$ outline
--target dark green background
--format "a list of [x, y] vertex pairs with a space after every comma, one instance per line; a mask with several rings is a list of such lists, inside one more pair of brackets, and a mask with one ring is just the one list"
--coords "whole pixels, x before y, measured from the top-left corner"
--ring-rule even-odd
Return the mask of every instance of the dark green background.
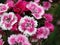
[[[55, 29], [53, 33], [52, 32], [48, 39], [44, 40], [42, 45], [60, 45], [60, 25], [57, 25], [57, 21], [60, 20], [60, 1], [59, 0], [55, 0], [52, 4], [52, 6], [48, 12], [49, 13], [53, 14], [54, 18], [53, 24], [55, 25]], [[6, 1], [7, 0], [0, 0], [0, 3], [2, 3]], [[3, 39], [6, 40], [6, 39], [7, 38]], [[6, 44], [5, 44], [3, 45], [8, 45]]]

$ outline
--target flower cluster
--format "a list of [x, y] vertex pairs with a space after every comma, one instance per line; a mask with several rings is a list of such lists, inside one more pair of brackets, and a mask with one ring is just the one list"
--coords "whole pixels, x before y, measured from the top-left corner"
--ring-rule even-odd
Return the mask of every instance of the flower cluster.
[[[7, 38], [9, 39], [7, 40], [9, 45], [31, 45], [31, 43], [29, 41], [33, 42], [31, 41], [34, 40], [38, 40], [47, 39], [50, 34], [50, 33], [54, 31], [54, 25], [52, 24], [53, 18], [52, 14], [44, 12], [47, 11], [51, 8], [49, 7], [51, 7], [51, 0], [49, 0], [50, 2], [46, 1], [43, 1], [42, 5], [41, 3], [40, 5], [40, 0], [28, 1], [30, 2], [23, 0], [19, 0], [16, 2], [13, 0], [7, 0], [5, 4], [1, 3], [0, 4], [0, 26], [1, 30], [3, 30], [4, 32], [4, 30], [8, 32], [8, 30], [16, 33], [13, 34], [8, 36], [11, 36]], [[2, 39], [0, 39], [0, 43], [2, 43], [0, 45], [3, 45], [4, 43]], [[39, 25], [42, 23], [41, 20], [44, 22], [43, 25]], [[29, 39], [31, 40], [28, 40]]]

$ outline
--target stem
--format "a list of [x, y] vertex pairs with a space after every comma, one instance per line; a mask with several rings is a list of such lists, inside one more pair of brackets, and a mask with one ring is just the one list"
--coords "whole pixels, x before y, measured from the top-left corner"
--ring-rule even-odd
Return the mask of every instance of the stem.
[[42, 40], [38, 40], [37, 45], [42, 45]]

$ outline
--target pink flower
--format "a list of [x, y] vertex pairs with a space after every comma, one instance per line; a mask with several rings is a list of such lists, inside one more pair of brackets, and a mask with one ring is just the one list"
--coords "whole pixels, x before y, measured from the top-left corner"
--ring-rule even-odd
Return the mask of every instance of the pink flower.
[[51, 7], [51, 3], [47, 1], [44, 1], [43, 4], [44, 9], [47, 10]]
[[44, 38], [43, 39], [49, 38], [48, 37], [50, 33], [50, 30], [46, 27], [40, 27], [39, 29], [38, 27], [37, 36], [38, 39]]
[[55, 31], [54, 30], [54, 25], [51, 23], [47, 21], [45, 21], [45, 26], [50, 29], [51, 32]]
[[37, 19], [41, 19], [44, 13], [44, 9], [41, 5], [39, 6], [38, 4], [34, 2], [30, 2], [29, 5], [28, 3], [26, 7], [31, 11], [33, 16]]
[[[10, 13], [4, 13], [1, 20], [2, 20], [2, 27], [1, 25], [2, 29], [6, 30], [10, 30], [15, 23], [17, 22], [17, 18], [13, 12], [8, 12]], [[4, 28], [3, 29], [3, 27], [4, 27]]]
[[11, 0], [7, 0], [7, 2], [6, 2], [10, 8], [13, 7], [14, 7], [14, 2]]
[[8, 10], [9, 6], [6, 4], [4, 4], [0, 3], [0, 13], [6, 12]]
[[30, 36], [36, 33], [37, 29], [36, 31], [37, 24], [37, 20], [36, 22], [35, 19], [32, 17], [24, 16], [26, 17], [21, 18], [20, 22], [19, 23], [19, 28], [18, 26], [19, 31], [23, 32], [25, 35], [30, 35]]
[[10, 45], [14, 45], [16, 43], [15, 39], [16, 41], [15, 37], [16, 39], [16, 35], [10, 35], [12, 36], [8, 37], [8, 42]]
[[44, 19], [45, 17], [46, 21], [52, 22], [53, 21], [53, 17], [52, 14], [44, 14]]
[[27, 10], [26, 6], [28, 2], [24, 1], [22, 1], [18, 0], [18, 1], [13, 8], [14, 12], [20, 13], [20, 14], [24, 12], [24, 11], [28, 11]]
[[4, 42], [1, 38], [0, 40], [0, 45], [3, 45], [4, 43]]
[[12, 35], [9, 37], [8, 38], [8, 43], [11, 45], [31, 45], [29, 41], [28, 42], [28, 38], [24, 35], [20, 34], [16, 35]]
[[28, 38], [24, 35], [18, 34], [16, 38], [16, 42], [19, 43], [21, 43], [28, 42]]

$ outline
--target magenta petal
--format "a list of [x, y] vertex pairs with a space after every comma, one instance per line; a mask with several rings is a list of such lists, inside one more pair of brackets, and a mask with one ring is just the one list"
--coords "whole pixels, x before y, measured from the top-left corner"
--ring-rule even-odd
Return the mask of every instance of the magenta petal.
[[54, 30], [54, 25], [53, 24], [48, 22], [47, 20], [45, 23], [45, 26], [49, 28], [52, 33]]

